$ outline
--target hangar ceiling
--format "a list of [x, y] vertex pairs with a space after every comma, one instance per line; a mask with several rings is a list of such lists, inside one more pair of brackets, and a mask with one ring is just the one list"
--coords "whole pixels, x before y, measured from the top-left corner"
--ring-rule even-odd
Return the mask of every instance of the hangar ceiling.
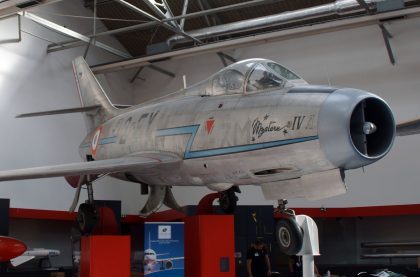
[[[210, 11], [220, 7], [220, 12], [210, 12], [201, 16], [186, 18], [183, 30], [187, 33], [196, 30], [212, 26], [218, 26], [229, 23], [281, 13], [287, 11], [297, 10], [334, 2], [331, 0], [323, 0], [307, 1], [303, 0], [285, 1], [250, 1], [246, 2], [238, 0], [187, 0], [187, 14], [192, 14], [203, 11]], [[172, 29], [166, 28], [160, 24], [156, 24], [146, 29], [119, 33], [114, 36], [122, 43], [132, 56], [138, 56], [159, 50], [159, 47], [164, 48], [160, 43], [165, 43], [167, 39], [176, 34]], [[134, 11], [120, 2], [112, 0], [99, 0], [97, 3], [97, 16], [101, 18], [114, 19], [123, 19], [134, 20], [131, 22], [125, 21], [102, 20], [109, 30], [113, 30], [139, 24], [138, 22], [147, 22], [152, 20], [138, 12]], [[251, 31], [228, 35], [212, 36], [200, 39], [200, 42], [187, 39], [184, 43], [175, 45], [170, 49], [193, 45], [197, 45], [201, 43], [207, 43], [253, 33], [268, 31], [276, 28], [263, 28]], [[184, 1], [167, 1], [169, 9], [174, 16], [182, 15]], [[150, 8], [146, 1], [138, 0], [130, 1], [130, 3], [147, 13], [157, 17], [156, 12]], [[93, 10], [94, 4], [94, 0], [85, 0], [85, 5]], [[336, 17], [334, 14], [317, 20], [327, 20]], [[300, 24], [313, 22], [316, 20], [308, 20]], [[285, 28], [296, 24], [287, 24]], [[222, 7], [228, 7], [226, 11]], [[247, 2], [247, 6], [242, 4]], [[231, 10], [228, 6], [232, 6]], [[156, 49], [152, 48], [156, 45]]]
[[[154, 54], [181, 48], [189, 47], [267, 32], [330, 21], [342, 18], [371, 14], [388, 10], [405, 8], [420, 4], [420, 1], [384, 1], [380, 2], [364, 0], [350, 1], [318, 0], [255, 0], [251, 1], [231, 0], [189, 0], [177, 1], [155, 0], [84, 0], [84, 5], [94, 11], [96, 2], [96, 14], [109, 30], [119, 30], [114, 35], [133, 57]], [[356, 2], [352, 9], [345, 6], [350, 2]], [[281, 14], [289, 16], [277, 19], [272, 17]], [[242, 24], [240, 28], [231, 23]], [[249, 21], [251, 19], [261, 19], [258, 21]], [[171, 17], [178, 20], [170, 21]], [[250, 25], [246, 25], [247, 20]]]
[[[383, 23], [392, 18], [378, 16], [378, 15], [407, 10], [420, 6], [420, 0], [315, 0], [311, 1], [305, 0], [183, 0], [177, 1], [155, 0], [79, 0], [86, 8], [93, 11], [92, 22], [92, 32], [88, 34], [81, 34], [61, 26], [59, 22], [51, 22], [42, 18], [42, 6], [40, 15], [30, 12], [23, 12], [18, 10], [19, 14], [25, 16], [50, 29], [71, 37], [69, 40], [54, 42], [48, 46], [47, 52], [59, 51], [74, 47], [86, 46], [85, 55], [87, 54], [90, 44], [99, 47], [120, 57], [122, 62], [136, 58], [146, 62], [132, 63], [129, 67], [125, 64], [105, 68], [92, 68], [97, 73], [135, 67], [148, 66], [153, 62], [171, 57], [171, 54], [162, 56], [162, 53], [174, 53], [182, 49], [186, 53], [195, 51], [202, 46], [217, 45], [240, 39], [245, 40], [254, 40], [257, 36], [287, 30], [293, 30], [303, 27], [314, 26], [346, 19], [369, 17], [376, 20], [373, 24], [378, 24], [384, 36], [385, 44], [388, 50], [391, 63], [395, 62], [389, 40], [391, 36]], [[39, 0], [35, 1], [15, 0], [1, 0], [0, 5], [0, 18], [2, 12], [18, 6], [28, 7], [57, 2], [61, 0]], [[113, 36], [124, 46], [125, 51], [113, 48], [101, 42], [104, 36]], [[218, 54], [225, 64], [234, 59], [215, 46], [212, 51]], [[106, 30], [96, 28], [96, 21], [101, 20]], [[393, 13], [398, 18], [405, 18], [405, 13]], [[174, 75], [161, 69], [161, 74]], [[77, 20], [77, 15], [65, 15], [72, 16]], [[155, 65], [153, 69], [160, 70]], [[143, 57], [154, 57], [149, 59]], [[420, 14], [417, 10], [416, 15]]]

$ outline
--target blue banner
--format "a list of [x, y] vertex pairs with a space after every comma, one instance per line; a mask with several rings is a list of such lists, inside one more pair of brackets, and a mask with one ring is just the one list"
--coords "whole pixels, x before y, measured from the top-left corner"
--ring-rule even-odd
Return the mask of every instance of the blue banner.
[[144, 276], [157, 277], [163, 276], [178, 277], [184, 277], [184, 223], [180, 222], [147, 222], [144, 226], [144, 254], [143, 258], [144, 272]]

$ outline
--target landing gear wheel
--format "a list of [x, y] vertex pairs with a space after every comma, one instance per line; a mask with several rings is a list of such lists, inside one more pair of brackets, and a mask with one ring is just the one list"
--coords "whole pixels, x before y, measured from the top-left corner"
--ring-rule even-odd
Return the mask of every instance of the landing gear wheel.
[[279, 246], [282, 253], [284, 253], [289, 256], [296, 255], [301, 249], [303, 241], [303, 233], [301, 229], [295, 220], [290, 218], [286, 218], [278, 221], [276, 227], [276, 231], [275, 235]]
[[236, 208], [237, 204], [238, 198], [235, 193], [234, 189], [230, 188], [232, 189], [229, 189], [220, 193], [219, 202], [220, 207], [225, 214], [233, 214]]
[[76, 219], [79, 229], [82, 234], [91, 234], [98, 220], [98, 215], [96, 210], [94, 206], [90, 204], [86, 203], [84, 203], [79, 206], [78, 213]]

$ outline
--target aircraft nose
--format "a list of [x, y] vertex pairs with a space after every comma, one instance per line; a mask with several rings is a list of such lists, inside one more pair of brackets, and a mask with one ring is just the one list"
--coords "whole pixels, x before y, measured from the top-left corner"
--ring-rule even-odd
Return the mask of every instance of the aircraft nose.
[[346, 169], [357, 168], [371, 163], [378, 160], [383, 157], [388, 153], [392, 146], [395, 135], [395, 123], [393, 115], [387, 103], [378, 96], [368, 92], [354, 89], [339, 89], [329, 95], [322, 105], [320, 112], [318, 126], [318, 133], [321, 147], [327, 157], [335, 166]]

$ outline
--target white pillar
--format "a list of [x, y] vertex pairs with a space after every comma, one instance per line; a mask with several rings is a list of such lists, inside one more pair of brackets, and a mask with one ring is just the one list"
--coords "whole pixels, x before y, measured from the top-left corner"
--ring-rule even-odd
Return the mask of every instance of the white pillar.
[[314, 256], [312, 255], [303, 255], [302, 258], [302, 265], [303, 277], [314, 277]]
[[318, 230], [316, 224], [313, 219], [307, 216], [303, 215], [297, 215], [295, 218], [297, 223], [303, 231], [303, 242], [301, 250], [297, 254], [298, 256], [302, 256], [302, 267], [303, 277], [314, 277], [314, 266], [315, 268], [314, 260], [314, 256], [319, 256]]

